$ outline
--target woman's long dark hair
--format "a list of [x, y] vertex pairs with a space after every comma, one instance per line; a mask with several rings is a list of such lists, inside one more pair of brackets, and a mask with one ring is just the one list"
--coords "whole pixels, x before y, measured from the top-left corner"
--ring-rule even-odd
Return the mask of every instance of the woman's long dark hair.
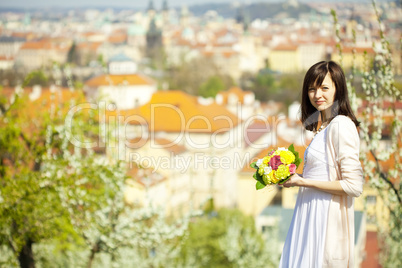
[[321, 86], [325, 76], [329, 73], [335, 86], [335, 91], [334, 102], [331, 108], [331, 115], [329, 119], [329, 123], [336, 115], [344, 115], [349, 117], [355, 124], [357, 128], [361, 124], [356, 118], [351, 108], [349, 101], [346, 81], [344, 73], [341, 67], [333, 61], [322, 61], [313, 65], [307, 72], [304, 79], [302, 92], [301, 111], [301, 121], [307, 130], [313, 131], [317, 130], [318, 120], [320, 113], [311, 103], [308, 94], [309, 88]]

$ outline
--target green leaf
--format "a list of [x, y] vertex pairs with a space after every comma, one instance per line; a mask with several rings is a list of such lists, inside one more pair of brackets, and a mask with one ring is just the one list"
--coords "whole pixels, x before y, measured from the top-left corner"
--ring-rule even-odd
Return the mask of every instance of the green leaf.
[[278, 182], [281, 184], [285, 182], [290, 179], [291, 176], [289, 176], [289, 177]]
[[295, 161], [295, 164], [298, 168], [300, 164], [301, 164], [302, 160], [303, 159], [299, 158]]
[[288, 150], [294, 154], [296, 159], [299, 158], [299, 154], [295, 149], [293, 144], [291, 144], [288, 148]]
[[257, 167], [256, 162], [254, 162], [250, 164], [250, 168], [251, 167], [258, 170], [258, 165]]
[[261, 175], [257, 172], [256, 172], [253, 177], [259, 182], [264, 185], [266, 185]]
[[292, 152], [293, 153], [295, 153], [294, 145], [292, 143], [288, 148], [288, 150]]
[[298, 168], [299, 166], [302, 161], [302, 160], [299, 156], [299, 152], [295, 151], [294, 145], [292, 144], [291, 144], [288, 149], [290, 151], [295, 155], [295, 161], [294, 163]]
[[256, 184], [256, 190], [258, 190], [264, 188], [266, 185], [263, 184], [258, 181]]

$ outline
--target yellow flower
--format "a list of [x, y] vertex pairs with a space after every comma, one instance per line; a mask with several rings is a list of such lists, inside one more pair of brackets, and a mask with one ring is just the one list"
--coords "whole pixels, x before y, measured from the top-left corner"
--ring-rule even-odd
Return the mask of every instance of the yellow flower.
[[263, 175], [265, 171], [265, 167], [267, 167], [267, 164], [262, 164], [259, 166], [258, 173], [259, 175], [263, 176]]
[[286, 165], [289, 164], [293, 163], [295, 161], [295, 157], [293, 153], [290, 151], [281, 151], [280, 154], [280, 159], [282, 163]]
[[289, 150], [283, 147], [279, 147], [274, 153], [273, 155], [280, 155], [282, 151], [286, 151]]
[[278, 182], [280, 180], [276, 177], [275, 172], [275, 170], [273, 170], [268, 174], [269, 178], [270, 181], [272, 181], [270, 182], [274, 184]]
[[263, 164], [268, 165], [269, 162], [271, 158], [270, 156], [265, 156], [263, 159]]
[[265, 173], [262, 177], [264, 181], [267, 185], [270, 184], [274, 184], [278, 182], [279, 181], [275, 176], [275, 172], [273, 169], [270, 173], [266, 174]]
[[268, 175], [264, 174], [262, 177], [264, 182], [265, 182], [266, 185], [271, 184], [271, 183], [270, 179]]
[[290, 177], [289, 167], [286, 165], [280, 165], [276, 171], [275, 172], [275, 177], [279, 180], [277, 181], [287, 178], [289, 175]]

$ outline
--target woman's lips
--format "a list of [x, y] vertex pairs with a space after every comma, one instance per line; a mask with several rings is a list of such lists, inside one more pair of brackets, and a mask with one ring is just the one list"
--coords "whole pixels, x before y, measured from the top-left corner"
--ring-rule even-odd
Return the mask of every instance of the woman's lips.
[[326, 103], [323, 101], [316, 101], [316, 104], [319, 105]]

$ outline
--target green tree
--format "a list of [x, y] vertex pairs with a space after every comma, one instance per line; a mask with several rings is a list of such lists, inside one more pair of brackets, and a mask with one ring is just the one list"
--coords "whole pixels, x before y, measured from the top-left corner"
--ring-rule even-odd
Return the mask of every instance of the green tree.
[[202, 96], [203, 97], [215, 97], [218, 92], [225, 90], [225, 85], [222, 79], [218, 76], [214, 75], [215, 76], [212, 76], [205, 82], [201, 85], [198, 91], [198, 95]]
[[[101, 66], [105, 68], [107, 67], [107, 63], [105, 62], [104, 57], [102, 54], [99, 54], [97, 58], [97, 60]], [[88, 60], [86, 64], [88, 64], [89, 60]]]
[[269, 73], [260, 72], [256, 77], [255, 80], [254, 86], [252, 90], [255, 94], [256, 98], [262, 101], [266, 101], [271, 100], [273, 96], [275, 96], [278, 92], [274, 75]]
[[294, 102], [300, 100], [300, 95], [302, 87], [303, 75], [304, 74], [299, 73], [295, 73], [293, 74], [287, 74], [281, 75], [280, 79], [279, 80], [279, 86], [278, 84], [279, 91], [275, 98], [275, 100], [279, 101], [281, 100], [285, 105], [287, 107]]
[[[383, 267], [402, 267], [402, 245], [400, 241], [402, 234], [402, 179], [402, 165], [401, 134], [402, 120], [396, 109], [396, 103], [401, 101], [401, 92], [397, 88], [393, 71], [392, 54], [389, 43], [384, 34], [379, 12], [375, 2], [372, 3], [377, 16], [380, 31], [381, 51], [376, 53], [374, 65], [367, 61], [364, 69], [359, 69], [354, 66], [349, 77], [348, 86], [351, 91], [351, 100], [353, 107], [357, 109], [357, 102], [354, 84], [355, 75], [361, 75], [361, 87], [364, 92], [363, 100], [366, 104], [364, 108], [360, 131], [362, 136], [361, 157], [365, 175], [369, 181], [369, 185], [375, 189], [385, 204], [382, 217], [386, 217], [388, 226], [378, 226], [381, 249], [380, 256]], [[342, 40], [338, 30], [337, 35], [340, 41], [337, 45], [341, 56]], [[336, 25], [337, 24], [336, 11], [332, 11]], [[390, 167], [386, 167], [389, 161], [394, 164]], [[339, 24], [335, 27], [339, 30]]]
[[188, 237], [183, 244], [181, 256], [181, 261], [193, 267], [276, 267], [279, 261], [279, 255], [268, 249], [261, 235], [256, 231], [253, 219], [251, 217], [243, 215], [240, 211], [231, 209], [222, 209], [217, 211], [213, 211], [196, 219], [190, 224]]
[[67, 212], [63, 207], [57, 191], [58, 187], [68, 187], [69, 177], [57, 171], [59, 166], [54, 168], [56, 175], [52, 176], [49, 164], [63, 154], [60, 150], [60, 140], [54, 122], [58, 120], [54, 115], [53, 109], [47, 110], [40, 117], [36, 111], [39, 106], [29, 105], [26, 96], [15, 96], [15, 100], [11, 103], [2, 94], [0, 104], [0, 123], [2, 131], [0, 133], [0, 175], [1, 179], [0, 192], [1, 205], [0, 210], [0, 243], [9, 247], [18, 260], [21, 267], [34, 267], [34, 256], [32, 248], [34, 243], [68, 234], [73, 239], [77, 238], [70, 222]]
[[273, 73], [268, 72], [267, 69], [262, 69], [259, 73], [255, 74], [247, 73], [243, 74], [241, 80], [240, 84], [243, 89], [252, 91], [255, 95], [255, 99], [265, 102], [269, 100], [273, 100], [279, 92], [276, 80], [276, 78]]
[[169, 85], [169, 89], [177, 90], [181, 90], [193, 95], [198, 95], [198, 90], [203, 83], [208, 80], [209, 77], [219, 74], [219, 70], [218, 69], [211, 59], [205, 58], [197, 58], [188, 62], [183, 59], [180, 65], [175, 66], [171, 66], [168, 72], [169, 73], [167, 81]]
[[72, 63], [74, 63], [76, 58], [77, 58], [77, 47], [75, 42], [74, 41], [68, 53], [67, 58], [67, 62]]
[[7, 70], [0, 70], [0, 77], [1, 85], [5, 87], [7, 86], [10, 87], [14, 87], [21, 84], [23, 81], [26, 75], [21, 69], [17, 68], [13, 69]]
[[48, 86], [49, 80], [49, 79], [42, 70], [35, 70], [31, 72], [25, 77], [25, 78], [23, 82], [22, 87], [38, 85], [43, 86]]
[[[99, 137], [99, 118], [96, 111], [87, 112], [76, 110], [76, 104], [84, 101], [76, 96], [70, 102], [57, 105], [56, 91], [31, 103], [23, 92], [10, 99], [0, 92], [0, 264], [32, 268], [37, 264], [43, 267], [68, 266], [109, 267], [124, 263], [125, 256], [129, 255], [138, 260], [149, 259], [148, 264], [158, 266], [175, 260], [177, 240], [187, 229], [188, 218], [180, 219], [176, 222], [169, 224], [164, 214], [153, 208], [135, 210], [124, 204], [123, 193], [127, 170], [124, 162], [112, 160], [106, 155], [99, 156], [85, 144]], [[73, 117], [66, 116], [71, 111], [75, 112]], [[112, 132], [116, 129], [111, 125], [107, 128]], [[52, 253], [47, 257], [43, 252]]]

